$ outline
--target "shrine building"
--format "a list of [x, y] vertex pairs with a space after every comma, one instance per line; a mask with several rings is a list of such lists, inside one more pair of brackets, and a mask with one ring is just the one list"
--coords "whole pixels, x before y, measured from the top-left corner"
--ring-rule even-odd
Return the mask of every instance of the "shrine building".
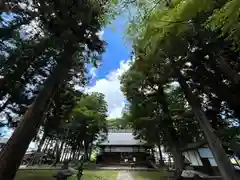
[[132, 130], [127, 129], [117, 130], [113, 129], [109, 131], [106, 139], [98, 145], [100, 149], [100, 152], [97, 157], [97, 163], [101, 164], [116, 165], [126, 165], [130, 163], [134, 163], [136, 165], [141, 166], [145, 166], [148, 164], [147, 161], [151, 156], [150, 154], [150, 150], [152, 146], [149, 145], [144, 141], [136, 139], [134, 135], [133, 134]]

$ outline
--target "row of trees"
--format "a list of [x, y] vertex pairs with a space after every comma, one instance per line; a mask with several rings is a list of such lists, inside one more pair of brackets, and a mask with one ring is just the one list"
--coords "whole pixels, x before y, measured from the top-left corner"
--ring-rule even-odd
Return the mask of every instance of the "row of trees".
[[68, 159], [75, 160], [79, 160], [80, 156], [84, 155], [85, 160], [89, 160], [92, 150], [93, 146], [95, 145], [103, 139], [107, 133], [107, 105], [104, 99], [103, 94], [97, 93], [93, 93], [88, 95], [83, 95], [76, 99], [76, 103], [74, 107], [70, 113], [69, 117], [64, 121], [58, 125], [52, 120], [47, 120], [42, 128], [43, 132], [40, 131], [42, 136], [38, 142], [38, 151], [41, 152], [52, 155], [54, 159], [53, 165], [55, 165], [62, 160]]
[[[87, 84], [88, 78], [86, 66], [91, 63], [96, 67], [106, 44], [106, 43], [100, 39], [97, 34], [113, 15], [112, 10], [113, 6], [112, 1], [104, 0], [97, 1], [89, 0], [66, 1], [50, 0], [40, 0], [34, 1], [18, 0], [1, 1], [0, 26], [0, 46], [1, 50], [0, 55], [0, 93], [1, 105], [0, 109], [1, 117], [1, 126], [15, 127], [15, 130], [0, 155], [0, 179], [13, 179], [24, 155], [30, 143], [34, 138], [38, 139], [39, 128], [44, 127], [44, 137], [52, 133], [55, 139], [62, 139], [58, 142], [64, 142], [62, 138], [66, 138], [71, 147], [76, 149], [88, 146], [91, 146], [91, 141], [95, 139], [97, 132], [101, 131], [104, 123], [103, 118], [105, 109], [101, 105], [101, 110], [92, 109], [93, 107], [88, 106], [86, 101], [93, 98], [95, 103], [103, 99], [102, 95], [93, 95], [87, 96], [75, 90], [76, 85], [82, 87]], [[68, 136], [63, 135], [66, 130], [67, 128]], [[88, 120], [93, 122], [88, 125]], [[80, 104], [85, 102], [85, 106]], [[82, 128], [88, 130], [82, 131]]]
[[[138, 136], [156, 144], [162, 143], [168, 147], [173, 156], [179, 177], [183, 167], [183, 159], [181, 154], [181, 150], [186, 144], [202, 140], [206, 140], [213, 153], [223, 178], [227, 180], [237, 180], [233, 166], [227, 156], [225, 150], [235, 144], [239, 143], [239, 100], [239, 72], [240, 68], [239, 59], [239, 17], [240, 2], [237, 0], [176, 0], [174, 1], [132, 1], [137, 8], [137, 14], [134, 18], [128, 30], [128, 35], [132, 38], [134, 43], [133, 48], [134, 59], [131, 67], [122, 77], [122, 90], [127, 98], [128, 102], [127, 107], [128, 120], [132, 125]], [[130, 1], [124, 1], [125, 5]]]

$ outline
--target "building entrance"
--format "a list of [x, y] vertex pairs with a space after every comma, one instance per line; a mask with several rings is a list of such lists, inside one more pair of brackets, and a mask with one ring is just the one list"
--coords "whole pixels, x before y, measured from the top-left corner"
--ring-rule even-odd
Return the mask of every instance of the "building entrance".
[[136, 157], [130, 152], [121, 152], [120, 157], [120, 163], [130, 164], [134, 162], [136, 162]]

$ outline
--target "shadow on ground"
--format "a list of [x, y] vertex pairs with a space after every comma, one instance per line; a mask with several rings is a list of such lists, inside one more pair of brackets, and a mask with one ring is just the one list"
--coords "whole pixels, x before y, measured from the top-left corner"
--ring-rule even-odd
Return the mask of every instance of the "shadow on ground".
[[[52, 177], [55, 171], [53, 170], [19, 170], [17, 174], [15, 180], [56, 180]], [[117, 171], [90, 171], [86, 170], [83, 172], [83, 176], [81, 180], [116, 180], [118, 173]], [[76, 180], [76, 177], [72, 177], [68, 179], [71, 180]]]
[[144, 172], [140, 171], [142, 172], [132, 172], [134, 180], [165, 180], [168, 175], [168, 173], [163, 171], [159, 172]]

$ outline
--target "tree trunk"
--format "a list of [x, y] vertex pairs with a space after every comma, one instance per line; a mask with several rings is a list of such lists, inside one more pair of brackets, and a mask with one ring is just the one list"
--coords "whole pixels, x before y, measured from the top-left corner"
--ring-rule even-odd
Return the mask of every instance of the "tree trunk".
[[45, 152], [47, 147], [49, 143], [49, 138], [46, 138], [46, 139], [43, 145], [42, 152]]
[[62, 158], [61, 161], [65, 161], [67, 153], [67, 142], [66, 142], [63, 149], [64, 149], [63, 152]]
[[226, 60], [224, 57], [220, 57], [218, 62], [217, 63], [217, 64], [220, 69], [228, 79], [229, 80], [234, 84], [237, 85], [240, 83], [240, 77], [239, 75], [231, 66]]
[[82, 153], [81, 154], [82, 150], [80, 146], [78, 150], [78, 155], [77, 156], [78, 160], [79, 160]]
[[55, 145], [53, 151], [53, 155], [56, 156], [59, 149], [59, 140], [57, 138], [55, 141]]
[[57, 148], [56, 157], [55, 161], [53, 165], [54, 166], [56, 166], [58, 162], [59, 164], [61, 156], [64, 143], [64, 141], [62, 141], [60, 147], [61, 148]]
[[67, 56], [65, 60], [58, 63], [49, 78], [45, 81], [44, 86], [32, 104], [21, 119], [19, 125], [14, 132], [11, 137], [8, 141], [4, 149], [0, 155], [0, 179], [11, 180], [15, 177], [16, 172], [27, 149], [30, 143], [33, 138], [37, 133], [41, 123], [42, 118], [35, 118], [37, 117], [41, 117], [43, 113], [43, 110], [46, 104], [50, 97], [55, 86], [59, 84], [66, 76], [68, 72], [69, 66], [67, 65], [71, 64], [71, 59]]
[[163, 87], [159, 87], [159, 91], [161, 99], [161, 102], [163, 114], [163, 119], [164, 123], [166, 126], [163, 131], [164, 131], [165, 137], [168, 143], [169, 147], [174, 159], [174, 162], [176, 170], [176, 177], [177, 179], [180, 178], [184, 167], [184, 161], [181, 150], [180, 151], [179, 139], [177, 136], [176, 130], [174, 129], [173, 125], [173, 121], [170, 114], [168, 106], [168, 104], [164, 91]]
[[50, 148], [52, 144], [52, 140], [49, 136], [49, 140], [47, 145], [44, 151], [44, 153], [48, 153]]
[[173, 156], [174, 162], [175, 167], [176, 171], [175, 175], [177, 179], [181, 177], [182, 172], [184, 168], [184, 160], [181, 152], [179, 147], [176, 145], [169, 143], [170, 147], [170, 150]]
[[69, 147], [68, 156], [67, 156], [69, 161], [71, 161], [72, 154], [72, 150], [71, 147]]
[[50, 151], [52, 147], [53, 141], [53, 140], [50, 136], [49, 145], [48, 144], [47, 148], [45, 152], [45, 153], [49, 154]]
[[159, 155], [160, 159], [159, 160], [159, 164], [162, 166], [164, 166], [164, 162], [163, 158], [160, 144], [158, 142], [157, 147], [158, 145]]
[[[205, 65], [201, 65], [201, 73], [205, 73], [203, 74], [208, 77], [203, 79], [201, 78], [198, 79], [198, 83], [200, 83], [200, 86], [203, 91], [209, 94], [211, 94], [213, 90], [219, 97], [220, 98], [228, 103], [231, 109], [233, 109], [236, 116], [240, 119], [240, 104], [238, 100], [239, 94], [236, 94], [236, 92], [233, 93], [231, 89], [230, 91], [226, 84], [222, 83], [222, 79], [221, 76], [217, 75], [217, 76], [207, 70]], [[210, 85], [211, 89], [207, 88], [208, 85], [209, 87]], [[214, 67], [215, 65], [217, 63], [214, 63]], [[213, 66], [212, 64], [211, 66]]]
[[72, 153], [72, 160], [75, 161], [76, 153], [77, 153], [75, 148]]
[[38, 147], [37, 152], [41, 152], [43, 145], [46, 139], [46, 137], [45, 132], [42, 137]]
[[66, 158], [68, 160], [70, 160], [71, 152], [71, 148], [72, 147], [68, 146]]
[[91, 160], [91, 156], [93, 147], [93, 144], [91, 143], [89, 144], [88, 153], [88, 160]]
[[184, 170], [184, 160], [181, 152], [178, 147], [177, 149], [176, 146], [172, 146], [170, 149], [172, 153], [174, 161], [174, 165], [176, 170], [175, 172], [175, 176], [177, 180], [180, 179], [181, 179], [181, 175], [183, 170]]
[[198, 120], [201, 128], [202, 129], [214, 156], [221, 174], [225, 180], [236, 180], [238, 179], [235, 173], [235, 171], [232, 164], [227, 156], [225, 151], [222, 146], [221, 142], [217, 136], [215, 134], [203, 110], [202, 110], [200, 102], [198, 102], [197, 98], [194, 96], [190, 88], [186, 82], [184, 77], [178, 69], [175, 69], [175, 72], [178, 79], [178, 81], [181, 87], [184, 92], [186, 98], [192, 108], [194, 113]]
[[70, 160], [73, 161], [74, 153], [73, 149], [71, 149], [70, 154]]
[[88, 153], [89, 145], [87, 141], [84, 141], [84, 160], [86, 161], [90, 160], [89, 159]]

